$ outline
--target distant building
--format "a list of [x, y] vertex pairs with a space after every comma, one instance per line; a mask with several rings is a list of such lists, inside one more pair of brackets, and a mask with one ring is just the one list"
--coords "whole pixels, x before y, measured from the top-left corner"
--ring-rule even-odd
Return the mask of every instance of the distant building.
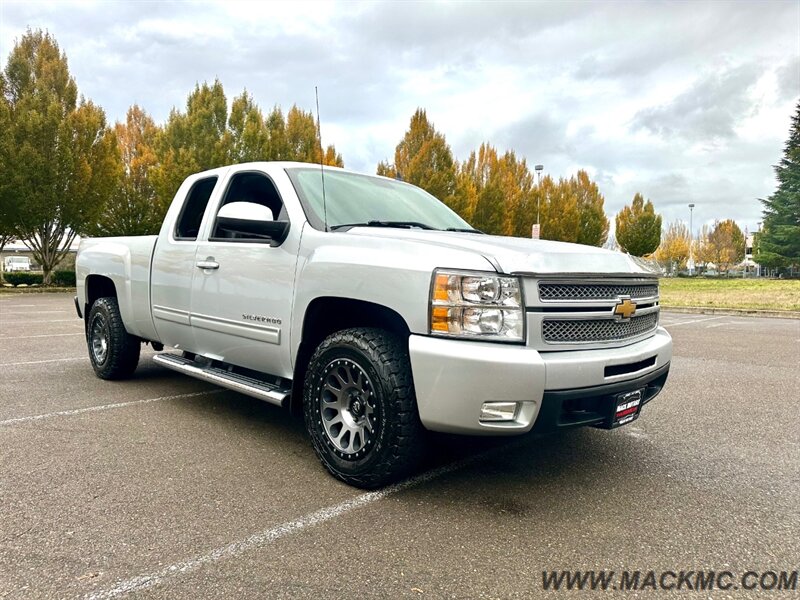
[[[31, 250], [18, 240], [14, 240], [6, 245], [0, 253], [0, 271], [6, 271], [10, 270], [6, 266], [6, 259], [14, 257], [18, 258], [27, 257], [29, 261], [29, 270], [40, 271], [42, 267], [36, 261]], [[75, 259], [80, 238], [76, 238], [73, 242], [67, 255], [62, 260], [57, 267], [57, 269], [68, 270], [74, 270]]]
[[751, 270], [758, 270], [758, 274], [760, 277], [760, 267], [753, 259], [754, 238], [754, 234], [748, 232], [747, 227], [745, 230], [745, 256], [743, 261], [738, 266], [744, 269], [745, 273]]

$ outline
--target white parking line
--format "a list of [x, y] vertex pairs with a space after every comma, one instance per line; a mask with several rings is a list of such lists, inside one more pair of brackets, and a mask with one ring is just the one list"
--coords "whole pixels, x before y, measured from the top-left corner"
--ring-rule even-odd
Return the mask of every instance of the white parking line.
[[681, 321], [667, 325], [667, 326], [672, 327], [689, 324], [706, 322], [721, 319], [726, 317], [719, 316], [717, 317], [712, 317], [708, 318], [691, 320], [687, 321]]
[[705, 326], [707, 327], [705, 328], [714, 328], [727, 325], [732, 325], [732, 323], [728, 322], [724, 322], [720, 323], [717, 323]]
[[0, 427], [64, 416], [71, 416], [90, 412], [94, 412], [145, 404], [162, 401], [180, 399], [219, 393], [225, 390], [221, 389], [215, 389], [206, 391], [138, 400], [126, 402], [59, 411], [44, 414], [20, 417], [0, 421]]
[[117, 582], [112, 588], [86, 594], [83, 600], [100, 600], [116, 598], [134, 592], [139, 592], [160, 585], [167, 579], [183, 575], [215, 562], [240, 555], [253, 549], [265, 547], [282, 538], [321, 524], [399, 492], [419, 485], [456, 471], [508, 448], [509, 443], [487, 451], [435, 469], [377, 491], [363, 493], [351, 499], [335, 505], [324, 508], [210, 551], [206, 554], [196, 556], [163, 568], [157, 571]]
[[79, 335], [83, 336], [86, 334], [83, 332], [77, 332], [75, 333], [66, 333], [48, 334], [25, 336], [18, 336], [12, 337], [4, 336], [0, 336], [0, 341], [5, 340], [27, 339], [36, 338], [42, 338], [62, 336], [68, 336]]
[[65, 358], [55, 359], [41, 360], [29, 361], [6, 363], [0, 363], [0, 367], [15, 366], [28, 365], [70, 361], [87, 360], [89, 357], [84, 356], [82, 357]]

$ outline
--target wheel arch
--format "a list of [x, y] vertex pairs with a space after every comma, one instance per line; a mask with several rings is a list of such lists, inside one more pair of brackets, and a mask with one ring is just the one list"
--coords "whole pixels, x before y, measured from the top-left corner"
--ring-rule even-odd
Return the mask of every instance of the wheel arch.
[[307, 367], [313, 352], [322, 341], [334, 332], [355, 327], [373, 327], [387, 330], [394, 333], [407, 344], [410, 329], [405, 319], [396, 311], [383, 305], [366, 301], [339, 297], [318, 297], [310, 302], [305, 312], [302, 325], [301, 338], [295, 358], [290, 407], [292, 413], [298, 415], [302, 413], [303, 386]]
[[102, 275], [92, 274], [86, 277], [85, 284], [86, 290], [85, 297], [85, 301], [83, 313], [85, 322], [88, 323], [88, 318], [90, 310], [96, 300], [103, 297], [113, 297], [119, 299], [114, 281], [109, 277]]

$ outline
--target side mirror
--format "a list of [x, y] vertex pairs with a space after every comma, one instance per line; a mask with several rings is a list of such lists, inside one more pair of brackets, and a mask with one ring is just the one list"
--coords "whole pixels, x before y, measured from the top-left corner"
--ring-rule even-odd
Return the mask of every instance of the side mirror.
[[218, 212], [216, 223], [217, 230], [225, 231], [249, 238], [255, 238], [271, 240], [275, 246], [281, 243], [289, 232], [289, 221], [275, 221], [271, 210], [263, 205], [249, 202], [233, 202], [223, 206]]

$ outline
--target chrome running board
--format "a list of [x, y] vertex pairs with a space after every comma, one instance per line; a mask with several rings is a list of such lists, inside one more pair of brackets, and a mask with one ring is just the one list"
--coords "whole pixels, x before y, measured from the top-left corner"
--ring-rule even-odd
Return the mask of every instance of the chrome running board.
[[163, 353], [154, 356], [153, 361], [164, 367], [220, 386], [279, 406], [283, 404], [290, 394], [290, 388], [286, 388], [226, 370], [216, 366], [208, 366], [178, 355]]

